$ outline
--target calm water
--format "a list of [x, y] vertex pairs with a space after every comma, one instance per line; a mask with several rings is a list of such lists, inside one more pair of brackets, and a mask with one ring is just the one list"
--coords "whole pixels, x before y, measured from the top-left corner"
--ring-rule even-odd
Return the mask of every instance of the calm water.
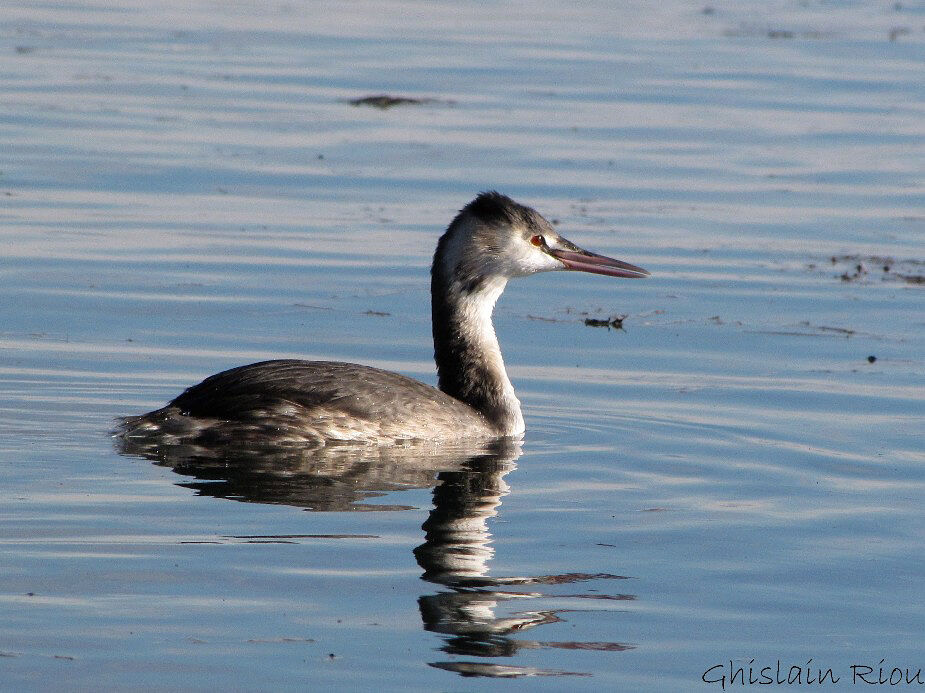
[[[225, 3], [33, 3], [11, 0], [0, 24], [0, 669], [1, 690], [720, 690], [717, 680], [741, 667], [799, 667], [803, 683], [829, 668], [840, 681], [819, 687], [853, 689], [851, 665], [925, 671], [925, 447], [923, 278], [925, 274], [925, 5], [919, 2], [580, 3], [527, 7], [508, 3], [282, 3], [228, 8]], [[651, 269], [646, 282], [559, 274], [512, 282], [495, 315], [499, 335], [529, 428], [520, 448], [313, 455], [260, 450], [203, 460], [169, 450], [154, 460], [117, 451], [109, 434], [114, 417], [152, 409], [211, 372], [266, 357], [315, 357], [364, 362], [432, 381], [427, 269], [436, 238], [459, 207], [491, 187], [538, 208], [575, 242]], [[433, 100], [384, 110], [347, 101], [377, 93]], [[623, 331], [584, 325], [625, 314]]]

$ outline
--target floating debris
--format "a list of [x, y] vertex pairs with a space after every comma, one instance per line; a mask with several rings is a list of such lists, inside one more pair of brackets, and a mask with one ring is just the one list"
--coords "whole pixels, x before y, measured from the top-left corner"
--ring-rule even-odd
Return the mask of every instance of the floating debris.
[[[868, 256], [856, 255], [834, 255], [829, 258], [830, 263], [838, 269], [845, 268], [836, 276], [844, 282], [854, 283], [859, 282], [879, 276], [881, 281], [901, 281], [908, 284], [920, 285], [925, 283], [925, 274], [921, 274], [921, 268], [925, 265], [925, 261], [911, 259], [899, 260], [888, 256], [872, 255]], [[814, 271], [817, 267], [816, 263], [809, 263], [806, 268]]]
[[439, 100], [431, 98], [419, 98], [396, 96], [382, 94], [380, 95], [374, 95], [348, 100], [348, 103], [353, 106], [368, 106], [384, 110], [398, 106], [409, 105], [420, 105], [439, 102]]
[[269, 638], [257, 638], [249, 639], [245, 642], [256, 644], [270, 644], [293, 643], [315, 643], [317, 640], [310, 638], [281, 636], [283, 637]]
[[854, 281], [868, 274], [868, 273], [862, 264], [857, 264], [854, 269], [853, 273], [846, 272], [841, 274], [840, 277], [842, 280], [847, 282]]
[[531, 320], [554, 323], [559, 323], [572, 322], [569, 320], [567, 320], [541, 316], [531, 314], [527, 314], [527, 318]]
[[814, 326], [808, 321], [801, 321], [800, 324], [809, 328], [815, 329], [821, 332], [827, 332], [841, 334], [845, 336], [851, 336], [857, 333], [855, 330], [847, 328], [826, 326], [822, 325]]
[[605, 327], [609, 329], [622, 329], [624, 320], [627, 316], [626, 314], [603, 319], [589, 318], [584, 318], [584, 325], [592, 327]]
[[867, 332], [862, 332], [854, 329], [821, 325], [816, 325], [808, 321], [800, 321], [796, 330], [745, 330], [746, 333], [788, 336], [813, 337], [839, 337], [848, 339], [856, 335], [878, 338], [881, 337], [875, 333]]

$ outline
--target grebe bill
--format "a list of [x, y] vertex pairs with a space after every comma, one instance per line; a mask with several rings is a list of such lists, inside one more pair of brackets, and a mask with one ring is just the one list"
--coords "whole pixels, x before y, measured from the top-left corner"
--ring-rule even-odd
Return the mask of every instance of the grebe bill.
[[333, 443], [394, 444], [404, 441], [447, 441], [518, 436], [525, 430], [520, 405], [507, 375], [490, 315], [509, 279], [545, 271], [572, 270], [626, 278], [643, 278], [650, 273], [639, 267], [583, 250], [558, 234], [538, 212], [494, 191], [480, 194], [460, 211], [438, 242], [431, 271], [432, 325], [439, 390], [399, 374], [353, 363], [292, 360], [265, 361], [222, 371], [187, 389], [163, 408], [122, 420], [117, 435], [131, 439], [145, 439], [154, 444], [241, 442], [322, 445]]

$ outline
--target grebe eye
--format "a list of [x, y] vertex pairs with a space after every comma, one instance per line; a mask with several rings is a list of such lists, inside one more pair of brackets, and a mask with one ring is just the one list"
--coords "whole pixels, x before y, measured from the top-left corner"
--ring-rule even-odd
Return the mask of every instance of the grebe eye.
[[531, 244], [538, 247], [542, 247], [546, 245], [545, 238], [541, 235], [533, 235], [530, 239]]

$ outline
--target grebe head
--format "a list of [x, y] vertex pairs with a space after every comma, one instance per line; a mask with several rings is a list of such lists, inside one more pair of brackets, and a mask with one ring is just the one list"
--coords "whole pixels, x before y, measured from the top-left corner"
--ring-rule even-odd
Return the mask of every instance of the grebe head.
[[485, 192], [461, 210], [439, 242], [434, 263], [434, 272], [443, 276], [452, 289], [464, 294], [481, 293], [483, 289], [502, 288], [508, 279], [546, 271], [573, 270], [626, 278], [641, 278], [649, 275], [648, 270], [584, 250], [558, 234], [544, 217], [534, 210], [496, 192]]
[[460, 211], [438, 243], [432, 268], [432, 323], [439, 387], [444, 392], [476, 409], [499, 435], [516, 436], [525, 430], [520, 406], [506, 372], [491, 318], [494, 305], [509, 279], [545, 271], [568, 270], [592, 272], [618, 277], [645, 277], [649, 272], [638, 267], [581, 249], [559, 235], [539, 213], [495, 192], [480, 195]]

